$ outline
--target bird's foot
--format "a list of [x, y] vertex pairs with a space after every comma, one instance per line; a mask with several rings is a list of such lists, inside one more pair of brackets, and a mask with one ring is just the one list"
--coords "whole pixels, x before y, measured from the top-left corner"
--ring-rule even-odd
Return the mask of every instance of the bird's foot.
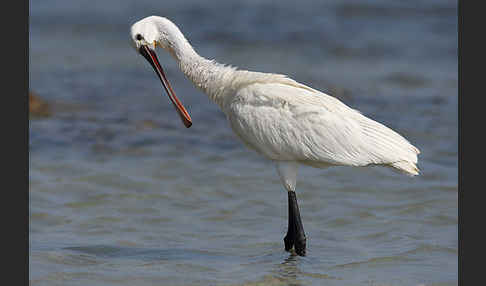
[[295, 242], [295, 238], [291, 235], [288, 232], [287, 234], [284, 238], [284, 242], [285, 248], [286, 251], [290, 251], [294, 246]]
[[294, 249], [295, 247], [295, 252], [300, 256], [306, 256], [306, 240], [305, 236], [301, 237], [300, 237], [295, 240], [295, 244]]
[[284, 238], [285, 248], [286, 251], [290, 251], [293, 247], [297, 255], [302, 256], [306, 256], [306, 238], [298, 206], [297, 201], [296, 195], [294, 191], [288, 191], [289, 209], [289, 217], [288, 230], [287, 234]]
[[304, 236], [300, 236], [297, 238], [292, 234], [287, 233], [287, 234], [284, 238], [284, 240], [285, 250], [289, 252], [294, 248], [296, 254], [300, 256], [305, 256], [306, 254], [306, 237]]

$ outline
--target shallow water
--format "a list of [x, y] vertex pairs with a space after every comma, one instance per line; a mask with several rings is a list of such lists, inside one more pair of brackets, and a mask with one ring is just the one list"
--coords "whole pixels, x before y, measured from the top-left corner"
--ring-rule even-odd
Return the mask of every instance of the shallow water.
[[[458, 276], [457, 35], [456, 1], [415, 1], [392, 3], [388, 1], [330, 1], [325, 3], [306, 1], [214, 1], [209, 3], [196, 1], [84, 1], [52, 1], [30, 2], [30, 88], [51, 104], [53, 115], [47, 118], [31, 118], [29, 125], [29, 278], [32, 285], [457, 285]], [[191, 114], [194, 124], [190, 129], [184, 128], [165, 95], [152, 69], [130, 46], [128, 32], [132, 22], [152, 14], [167, 16], [176, 22], [201, 55], [246, 69], [287, 74], [298, 81], [334, 95], [350, 106], [398, 131], [422, 151], [418, 160], [422, 175], [411, 179], [384, 168], [355, 168], [339, 167], [322, 170], [304, 167], [299, 170], [298, 197], [308, 242], [308, 257], [296, 257], [283, 250], [283, 239], [287, 226], [287, 196], [280, 183], [273, 165], [245, 148], [232, 133], [222, 113], [185, 78], [169, 55], [159, 51], [159, 57], [176, 92]]]

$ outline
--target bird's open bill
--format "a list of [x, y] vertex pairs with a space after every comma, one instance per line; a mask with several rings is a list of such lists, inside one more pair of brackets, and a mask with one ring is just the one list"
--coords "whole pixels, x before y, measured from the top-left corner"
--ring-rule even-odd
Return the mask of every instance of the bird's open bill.
[[147, 46], [143, 44], [140, 48], [140, 54], [146, 58], [152, 66], [162, 83], [166, 91], [168, 96], [174, 105], [184, 124], [188, 129], [192, 125], [192, 121], [190, 115], [182, 104], [177, 97], [165, 75], [165, 74], [160, 64], [154, 51]]

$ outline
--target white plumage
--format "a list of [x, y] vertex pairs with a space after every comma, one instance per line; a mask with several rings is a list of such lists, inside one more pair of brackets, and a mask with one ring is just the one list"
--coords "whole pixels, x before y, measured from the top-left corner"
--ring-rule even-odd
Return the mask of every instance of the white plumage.
[[167, 18], [152, 16], [141, 20], [131, 27], [131, 36], [137, 49], [144, 44], [154, 48], [158, 45], [165, 49], [175, 58], [184, 74], [219, 106], [226, 116], [232, 129], [245, 145], [268, 159], [276, 162], [278, 172], [286, 189], [291, 192], [295, 190], [298, 165], [302, 164], [320, 168], [336, 165], [353, 166], [381, 165], [388, 166], [410, 175], [417, 175], [419, 171], [416, 165], [419, 150], [400, 135], [382, 124], [370, 119], [333, 97], [297, 82], [283, 75], [238, 70], [206, 59], [197, 54], [177, 27]]

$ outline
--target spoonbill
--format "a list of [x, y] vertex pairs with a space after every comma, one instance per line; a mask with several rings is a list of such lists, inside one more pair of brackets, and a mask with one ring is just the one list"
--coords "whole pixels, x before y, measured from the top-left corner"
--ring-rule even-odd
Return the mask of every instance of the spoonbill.
[[299, 165], [305, 165], [317, 168], [326, 168], [332, 166], [358, 166], [383, 165], [412, 176], [420, 174], [416, 164], [420, 151], [399, 134], [385, 126], [365, 116], [358, 111], [349, 107], [334, 97], [297, 82], [282, 74], [255, 72], [237, 69], [200, 56], [193, 48], [177, 26], [167, 18], [158, 16], [149, 16], [133, 24], [130, 33], [133, 46], [153, 67], [184, 125], [188, 128], [192, 125], [191, 117], [174, 92], [155, 53], [157, 47], [163, 48], [176, 60], [181, 70], [190, 81], [220, 107], [229, 122], [231, 128], [237, 136], [247, 147], [274, 162], [281, 181], [288, 194], [288, 230], [284, 240], [285, 251], [295, 250], [296, 255], [306, 256], [306, 238], [296, 196], [297, 173]]

